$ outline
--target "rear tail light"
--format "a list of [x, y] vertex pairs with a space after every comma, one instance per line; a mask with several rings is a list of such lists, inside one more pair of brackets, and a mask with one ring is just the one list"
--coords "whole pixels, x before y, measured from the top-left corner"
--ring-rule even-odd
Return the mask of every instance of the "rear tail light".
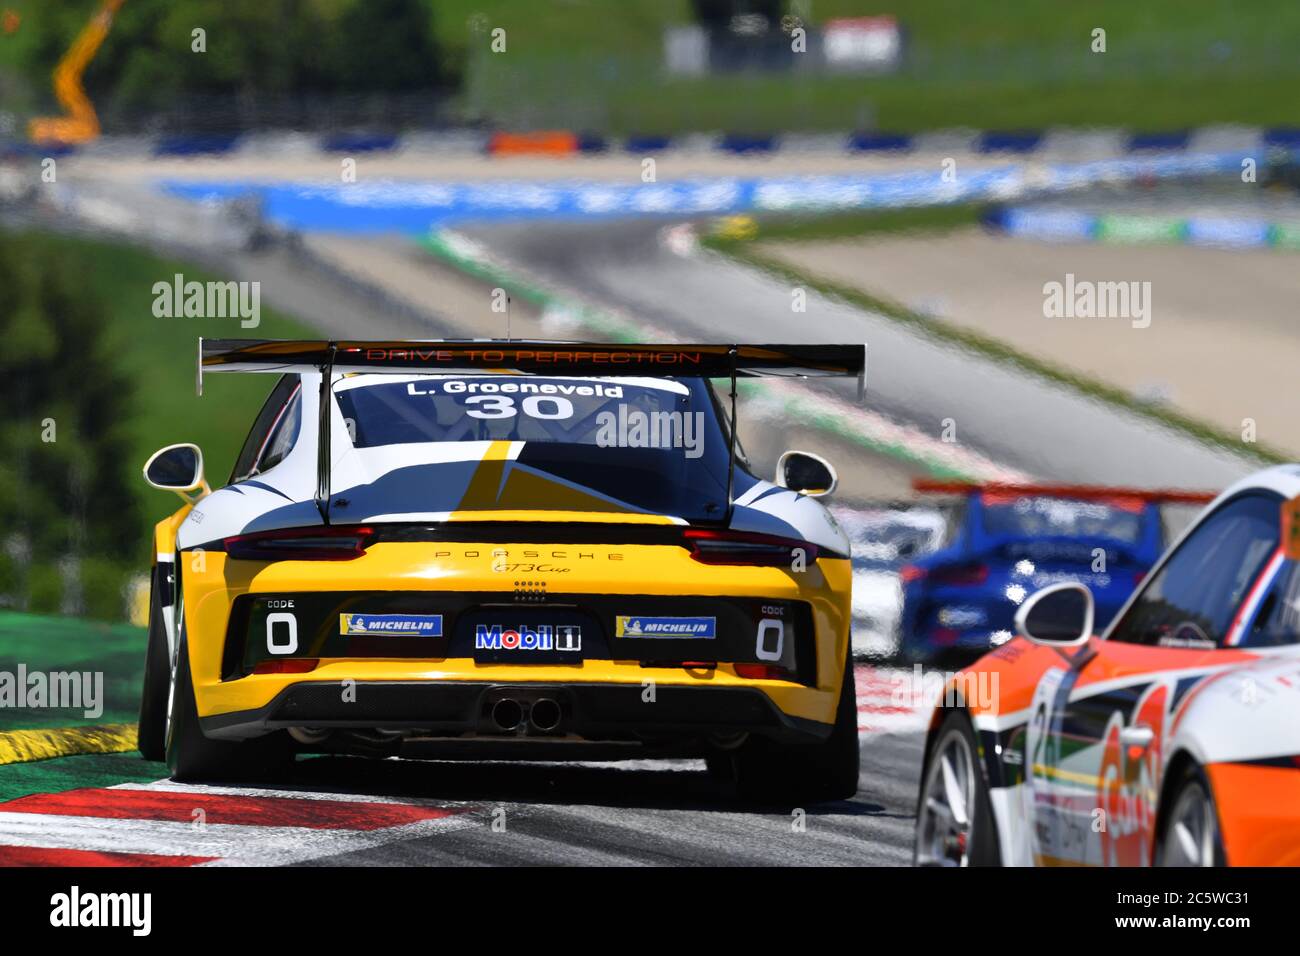
[[310, 658], [278, 659], [266, 660], [255, 664], [253, 674], [281, 674], [306, 673], [315, 669], [318, 665], [318, 659]]
[[787, 668], [765, 663], [738, 663], [734, 665], [736, 676], [747, 679], [780, 680], [797, 680], [796, 675]]
[[232, 559], [267, 561], [298, 560], [351, 560], [362, 556], [375, 535], [373, 528], [360, 526], [327, 526], [312, 528], [288, 529], [233, 536], [223, 540], [223, 549]]
[[989, 574], [989, 569], [987, 565], [979, 564], [965, 564], [963, 565], [952, 565], [934, 570], [931, 574], [931, 579], [935, 584], [950, 585], [978, 585], [987, 581]]
[[909, 584], [925, 578], [927, 572], [925, 568], [909, 564], [901, 567], [898, 572], [900, 579], [903, 584]]
[[791, 568], [800, 560], [806, 565], [817, 561], [818, 546], [803, 541], [762, 534], [708, 529], [686, 529], [684, 537], [691, 550], [691, 556], [694, 560], [711, 565], [741, 565]]
[[934, 643], [945, 646], [950, 645], [956, 642], [960, 635], [958, 630], [951, 628], [942, 628], [937, 628], [932, 631], [932, 639]]

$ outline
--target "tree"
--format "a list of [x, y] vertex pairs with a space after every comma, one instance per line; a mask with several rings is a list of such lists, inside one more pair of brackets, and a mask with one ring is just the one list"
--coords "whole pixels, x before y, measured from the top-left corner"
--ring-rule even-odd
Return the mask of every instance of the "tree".
[[[111, 32], [84, 75], [84, 86], [102, 116], [162, 112], [191, 97], [271, 97], [306, 94], [433, 91], [455, 85], [454, 70], [448, 67], [434, 37], [428, 0], [343, 0], [327, 4], [317, 0], [128, 0], [117, 14]], [[38, 6], [29, 27], [38, 34], [24, 66], [34, 82], [48, 85], [48, 75], [95, 8], [93, 2], [74, 2]], [[197, 51], [195, 30], [202, 30], [202, 52]]]
[[[0, 390], [6, 414], [0, 421], [0, 602], [27, 607], [38, 581], [65, 578], [85, 558], [106, 560], [121, 568], [121, 583], [138, 558], [140, 522], [135, 498], [126, 484], [120, 463], [128, 452], [126, 425], [131, 406], [131, 382], [119, 373], [104, 347], [105, 311], [77, 283], [78, 264], [39, 255], [28, 235], [0, 233], [0, 339], [6, 346], [0, 356]], [[85, 596], [95, 607], [121, 613], [116, 586], [106, 595]], [[37, 601], [38, 609], [55, 611], [60, 602]]]

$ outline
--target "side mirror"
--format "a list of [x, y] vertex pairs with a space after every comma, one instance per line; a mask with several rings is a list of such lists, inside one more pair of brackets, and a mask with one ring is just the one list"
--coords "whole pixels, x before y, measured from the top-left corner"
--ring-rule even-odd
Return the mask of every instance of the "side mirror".
[[825, 496], [831, 494], [837, 486], [838, 476], [833, 466], [825, 459], [813, 453], [791, 450], [782, 454], [778, 461], [776, 469], [776, 483], [780, 486], [813, 497]]
[[1281, 546], [1286, 557], [1293, 561], [1300, 561], [1300, 496], [1283, 502], [1281, 508]]
[[143, 474], [147, 483], [153, 487], [178, 493], [187, 501], [191, 500], [188, 493], [201, 491], [206, 495], [210, 490], [204, 478], [202, 453], [197, 445], [185, 443], [166, 446], [152, 455], [144, 465]]
[[1016, 631], [1033, 643], [1057, 647], [1077, 646], [1085, 643], [1092, 636], [1095, 609], [1093, 596], [1085, 585], [1074, 582], [1065, 582], [1049, 586], [1032, 594], [1019, 608], [1014, 619]]

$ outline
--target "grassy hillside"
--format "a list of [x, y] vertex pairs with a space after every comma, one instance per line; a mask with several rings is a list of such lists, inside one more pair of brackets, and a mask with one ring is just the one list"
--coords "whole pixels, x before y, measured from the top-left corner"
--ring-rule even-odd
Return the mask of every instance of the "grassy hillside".
[[[664, 131], [718, 128], [768, 130], [832, 129], [866, 125], [909, 131], [948, 126], [1000, 127], [1108, 124], [1165, 129], [1211, 122], [1296, 123], [1300, 115], [1289, 93], [1300, 73], [1288, 41], [1300, 28], [1300, 5], [1283, 0], [1148, 0], [1142, 4], [1113, 0], [1067, 5], [1056, 0], [974, 3], [958, 0], [894, 0], [885, 4], [848, 0], [812, 0], [810, 21], [819, 24], [836, 17], [894, 13], [907, 30], [911, 49], [909, 68], [893, 77], [739, 76], [659, 82], [663, 26], [691, 21], [687, 0], [562, 0], [542, 8], [529, 0], [437, 0], [436, 27], [448, 43], [469, 43], [471, 68], [467, 100], [491, 115], [620, 131]], [[487, 36], [470, 34], [470, 22], [507, 30], [507, 53], [486, 54]], [[1107, 30], [1107, 53], [1094, 55], [1089, 47], [1093, 28]]]
[[167, 444], [192, 440], [203, 448], [207, 473], [215, 486], [224, 482], [255, 415], [272, 386], [274, 376], [213, 376], [205, 380], [205, 394], [200, 398], [194, 393], [198, 336], [280, 338], [309, 337], [312, 333], [297, 323], [263, 306], [260, 326], [242, 330], [237, 319], [156, 318], [153, 314], [153, 284], [170, 280], [176, 272], [196, 281], [222, 278], [182, 262], [163, 259], [141, 249], [97, 240], [28, 232], [21, 237], [32, 258], [48, 257], [71, 265], [81, 279], [86, 296], [102, 304], [110, 352], [131, 383], [128, 457], [119, 464], [131, 487], [137, 489], [141, 516], [140, 539], [133, 553], [139, 553], [141, 567], [147, 570], [148, 536], [153, 523], [175, 510], [179, 503], [174, 495], [148, 488], [141, 476], [141, 467], [150, 453]]
[[[907, 30], [910, 51], [907, 69], [895, 76], [740, 75], [665, 82], [660, 72], [663, 27], [693, 21], [690, 0], [428, 0], [430, 27], [448, 56], [469, 64], [463, 104], [468, 113], [507, 125], [578, 127], [613, 132], [674, 132], [723, 128], [762, 131], [834, 129], [865, 126], [912, 131], [947, 126], [1006, 127], [1103, 124], [1165, 129], [1216, 122], [1300, 124], [1300, 111], [1290, 94], [1300, 76], [1291, 40], [1300, 33], [1300, 5], [1288, 0], [1091, 0], [1087, 5], [1038, 0], [971, 3], [966, 0], [809, 0], [787, 4], [791, 11], [805, 10], [814, 25], [839, 17], [893, 13]], [[11, 36], [0, 34], [0, 68], [29, 56], [33, 32], [27, 23]], [[30, 19], [39, 15], [43, 0], [7, 0], [6, 5]], [[330, 18], [359, 0], [308, 0]], [[489, 30], [506, 29], [507, 52], [489, 52]], [[1095, 27], [1107, 32], [1107, 53], [1092, 54], [1089, 41]], [[92, 10], [93, 0], [67, 0]]]
[[[983, 3], [955, 0], [809, 0], [810, 20], [814, 24], [841, 17], [893, 14], [910, 30], [916, 43], [950, 57], [972, 50], [1052, 45], [1087, 36], [1094, 27], [1105, 27], [1113, 40], [1126, 36], [1160, 34], [1171, 51], [1194, 50], [1218, 42], [1258, 46], [1291, 34], [1285, 27], [1300, 24], [1300, 10], [1285, 0], [1148, 0], [1138, 5], [1125, 0], [1091, 0], [1086, 4], [1065, 4], [1055, 0], [993, 0]], [[690, 0], [559, 0], [543, 5], [531, 0], [428, 0], [434, 28], [447, 43], [465, 42], [473, 17], [490, 27], [504, 26], [511, 38], [509, 56], [574, 56], [602, 52], [632, 56], [659, 55], [663, 27], [694, 22]], [[791, 1], [786, 7], [794, 12], [802, 5]]]

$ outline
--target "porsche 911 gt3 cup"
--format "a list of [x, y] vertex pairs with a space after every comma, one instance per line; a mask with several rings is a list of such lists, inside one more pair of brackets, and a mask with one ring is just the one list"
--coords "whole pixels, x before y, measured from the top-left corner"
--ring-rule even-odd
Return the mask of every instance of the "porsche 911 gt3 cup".
[[951, 536], [945, 545], [899, 568], [903, 597], [899, 631], [899, 655], [909, 662], [970, 662], [1011, 636], [1013, 614], [1028, 592], [1065, 580], [1086, 583], [1093, 596], [1098, 624], [1107, 625], [1166, 546], [1163, 505], [1207, 505], [1213, 494], [1067, 485], [1005, 484], [980, 485], [918, 479], [913, 486], [920, 492], [961, 496], [964, 505], [953, 515]]
[[[149, 650], [140, 725], [140, 749], [184, 779], [232, 778], [272, 769], [295, 750], [397, 754], [451, 742], [546, 757], [586, 757], [596, 744], [619, 753], [704, 755], [751, 796], [848, 796], [857, 789], [858, 749], [849, 644], [851, 576], [846, 538], [817, 497], [834, 489], [834, 470], [816, 455], [787, 452], [775, 483], [754, 477], [734, 441], [735, 378], [758, 375], [862, 375], [862, 346], [608, 346], [521, 342], [253, 342], [201, 341], [200, 375], [234, 370], [280, 373], [225, 487], [208, 493], [195, 446], [163, 448], [144, 468], [152, 485], [181, 492], [187, 504], [158, 525]], [[717, 376], [732, 380], [730, 415], [709, 383]]]
[[1093, 636], [1094, 602], [1087, 586], [1073, 581], [1054, 584], [1026, 599], [1015, 619], [1018, 636], [951, 679], [930, 724], [918, 807], [916, 862], [923, 864], [1149, 865], [1300, 865], [1300, 465], [1284, 465], [1245, 478], [1217, 497], [1155, 566], [1100, 638]]

